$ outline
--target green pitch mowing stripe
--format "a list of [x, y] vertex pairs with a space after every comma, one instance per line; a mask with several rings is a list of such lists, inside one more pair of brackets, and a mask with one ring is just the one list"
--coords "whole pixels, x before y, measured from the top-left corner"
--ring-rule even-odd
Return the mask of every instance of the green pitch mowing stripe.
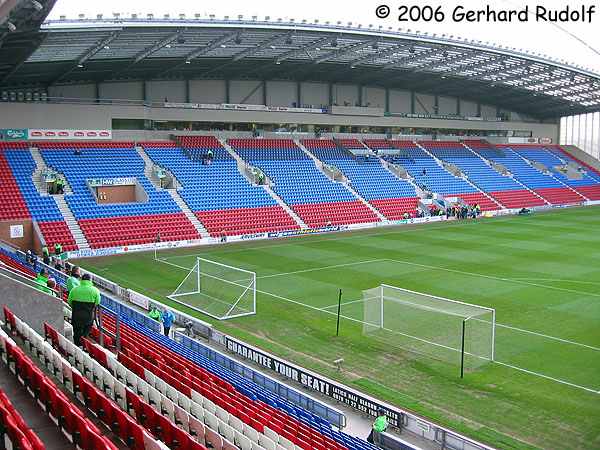
[[[372, 230], [367, 231], [161, 252], [159, 257], [172, 264], [190, 269], [197, 255], [257, 273], [257, 315], [224, 322], [208, 320], [219, 329], [259, 347], [387, 401], [409, 409], [498, 448], [600, 449], [600, 394], [592, 392], [600, 389], [600, 208], [578, 208], [535, 215]], [[496, 364], [487, 364], [467, 371], [464, 380], [459, 379], [458, 365], [445, 358], [433, 358], [400, 347], [402, 343], [363, 336], [364, 305], [361, 293], [382, 283], [495, 309], [497, 317]], [[151, 252], [81, 261], [82, 266], [164, 302], [186, 275], [183, 269], [153, 260]], [[340, 338], [335, 336], [338, 289], [344, 290]], [[338, 372], [331, 361], [344, 357], [344, 371]]]

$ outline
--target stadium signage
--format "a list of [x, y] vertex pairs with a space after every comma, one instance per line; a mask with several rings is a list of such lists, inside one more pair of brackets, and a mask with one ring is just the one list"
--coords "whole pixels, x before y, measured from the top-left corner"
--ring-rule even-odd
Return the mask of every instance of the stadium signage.
[[246, 111], [282, 112], [301, 113], [309, 113], [322, 114], [326, 112], [326, 110], [319, 108], [304, 108], [275, 106], [255, 105], [243, 104], [212, 104], [190, 103], [180, 103], [166, 102], [163, 106], [170, 108], [206, 109], [209, 110], [223, 110]]
[[117, 177], [119, 178], [89, 179], [88, 182], [89, 186], [93, 187], [106, 186], [115, 186], [136, 185], [136, 178], [126, 177]]
[[108, 140], [112, 139], [112, 130], [100, 130], [62, 129], [29, 129], [29, 139], [34, 140]]
[[0, 139], [5, 138], [3, 139], [10, 140], [28, 140], [28, 129], [0, 129]]
[[293, 381], [351, 407], [372, 416], [377, 416], [378, 409], [383, 409], [391, 425], [399, 429], [402, 425], [402, 413], [358, 392], [346, 388], [341, 385], [300, 368], [234, 339], [225, 335], [225, 345], [228, 351]]

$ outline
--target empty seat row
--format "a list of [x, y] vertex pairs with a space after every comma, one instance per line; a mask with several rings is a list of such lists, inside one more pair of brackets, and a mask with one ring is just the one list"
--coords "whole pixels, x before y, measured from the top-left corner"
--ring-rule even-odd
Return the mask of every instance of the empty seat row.
[[6, 393], [0, 390], [0, 444], [5, 445], [7, 439], [14, 450], [42, 450], [45, 448], [43, 443], [39, 437], [27, 424], [23, 419], [21, 415], [12, 404]]
[[[95, 425], [85, 415], [57, 386], [10, 337], [0, 330], [0, 349], [3, 361], [7, 364], [10, 370], [37, 401], [41, 408], [60, 428], [65, 436], [81, 450], [96, 450], [100, 449], [113, 450], [118, 449], [111, 440], [104, 436], [104, 432]], [[27, 340], [36, 333], [24, 325], [5, 307], [4, 312], [6, 321], [15, 334], [18, 328], [26, 331], [26, 335], [19, 336]], [[46, 355], [53, 362], [47, 364], [53, 366], [56, 364], [61, 366], [65, 363], [58, 352], [53, 352], [49, 346], [44, 348], [43, 340], [39, 338], [36, 342], [39, 347], [31, 349]], [[28, 448], [45, 448], [42, 445]], [[22, 447], [23, 450], [29, 447]], [[139, 449], [144, 450], [144, 446]]]
[[[170, 379], [167, 371], [172, 370], [170, 377], [176, 377], [183, 383], [187, 380], [192, 380], [192, 392], [196, 391], [231, 414], [237, 415], [240, 420], [261, 432], [267, 427], [292, 442], [292, 446], [286, 448], [297, 450], [311, 448], [310, 442], [328, 441], [327, 449], [345, 448], [371, 448], [370, 444], [342, 433], [335, 432], [327, 422], [296, 407], [255, 385], [250, 381], [185, 348], [181, 345], [124, 317], [121, 322], [121, 334], [132, 346], [129, 357], [135, 360], [137, 356], [166, 372], [161, 376]], [[185, 371], [189, 371], [190, 376], [179, 376]], [[146, 364], [138, 358], [138, 364]], [[353, 445], [348, 445], [344, 439], [350, 441]]]

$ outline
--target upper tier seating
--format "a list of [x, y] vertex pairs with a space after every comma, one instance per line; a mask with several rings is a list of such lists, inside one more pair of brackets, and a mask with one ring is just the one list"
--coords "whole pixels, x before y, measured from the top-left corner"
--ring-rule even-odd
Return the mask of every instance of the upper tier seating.
[[[544, 164], [552, 173], [557, 179], [581, 193], [592, 200], [596, 200], [600, 199], [600, 177], [592, 171], [582, 175], [582, 179], [570, 179], [560, 171], [555, 169], [556, 166], [562, 166], [567, 164], [569, 160], [574, 161], [573, 159], [566, 157], [548, 147], [539, 145], [511, 145], [512, 149], [519, 154], [529, 160], [538, 162]], [[586, 193], [591, 195], [590, 198]]]
[[339, 146], [340, 147], [346, 149], [361, 149], [361, 150], [365, 149], [365, 146], [357, 139], [336, 139], [335, 141]]
[[554, 153], [567, 162], [571, 161], [576, 163], [585, 168], [587, 172], [586, 176], [594, 180], [599, 184], [593, 184], [586, 186], [581, 186], [577, 187], [577, 191], [584, 195], [586, 197], [591, 200], [600, 200], [600, 171], [580, 160], [564, 150], [559, 146], [549, 146], [545, 149]]
[[307, 155], [290, 139], [230, 139], [229, 144], [244, 160], [252, 165], [260, 168], [274, 183], [272, 188], [302, 219], [310, 227], [318, 227], [366, 222], [375, 222], [379, 220], [375, 213], [358, 200], [352, 193], [341, 184], [332, 181], [316, 167], [315, 162]]
[[[197, 216], [212, 236], [248, 234], [269, 231], [282, 231], [300, 229], [292, 218], [261, 186], [253, 186], [238, 170], [237, 163], [221, 145], [215, 137], [201, 137], [181, 138], [182, 145], [188, 146], [183, 150], [178, 147], [159, 146], [147, 144], [144, 147], [146, 152], [155, 163], [171, 171], [183, 187], [179, 193], [188, 206]], [[203, 165], [199, 162], [210, 148], [214, 151], [212, 164]], [[191, 160], [185, 153], [196, 155], [196, 160]]]
[[[131, 143], [72, 143], [40, 143], [39, 147], [46, 164], [65, 175], [74, 194], [65, 197], [73, 213], [92, 248], [133, 245], [155, 242], [159, 236], [162, 241], [198, 239], [199, 235], [191, 223], [168, 193], [155, 187], [144, 175], [145, 164]], [[94, 178], [117, 178], [115, 177], [135, 178], [148, 197], [148, 201], [112, 204], [98, 204], [91, 190], [88, 186], [87, 181]], [[81, 149], [81, 155], [74, 155], [74, 147]]]
[[[451, 174], [443, 168], [430, 156], [422, 149], [418, 147], [415, 143], [408, 141], [390, 141], [391, 147], [402, 150], [399, 155], [390, 156], [386, 156], [385, 159], [393, 163], [398, 164], [405, 168], [414, 178], [418, 185], [430, 191], [438, 193], [448, 197], [458, 197], [468, 204], [479, 204], [482, 211], [495, 210], [500, 207], [464, 180]], [[423, 145], [427, 145], [426, 141]]]
[[473, 149], [478, 153], [481, 154], [484, 158], [495, 161], [505, 166], [517, 180], [542, 197], [552, 204], [562, 204], [577, 203], [585, 200], [580, 195], [567, 188], [552, 176], [544, 174], [526, 162], [522, 157], [507, 146], [498, 146], [494, 149], [482, 148]]
[[[545, 205], [543, 200], [528, 190], [509, 176], [503, 176], [489, 165], [475, 153], [459, 143], [453, 142], [438, 142], [436, 146], [431, 145], [427, 148], [436, 157], [457, 166], [468, 176], [469, 180], [482, 190], [489, 193], [507, 208], [519, 208]], [[481, 144], [474, 143], [475, 147], [482, 148]]]
[[406, 212], [413, 217], [419, 201], [414, 186], [407, 182], [398, 178], [382, 166], [381, 160], [377, 158], [366, 158], [362, 157], [356, 158], [345, 150], [341, 149], [331, 140], [306, 140], [301, 143], [308, 149], [320, 160], [337, 167], [349, 180], [352, 187], [366, 200], [390, 220], [400, 220]]
[[30, 214], [27, 205], [19, 188], [17, 181], [13, 175], [11, 167], [6, 157], [7, 152], [3, 150], [0, 154], [0, 175], [2, 182], [2, 187], [0, 190], [0, 220], [9, 220], [30, 219]]
[[[32, 177], [36, 167], [27, 143], [0, 143], [0, 149], [3, 144], [5, 149], [0, 155], [0, 172], [4, 185], [0, 192], [0, 217], [7, 218], [31, 218], [37, 221], [45, 241], [49, 248], [53, 248], [55, 243], [60, 243], [65, 251], [77, 250], [77, 245], [53, 197], [41, 195], [34, 183]], [[6, 217], [8, 211], [13, 211], [12, 217]], [[7, 195], [10, 198], [2, 198]]]

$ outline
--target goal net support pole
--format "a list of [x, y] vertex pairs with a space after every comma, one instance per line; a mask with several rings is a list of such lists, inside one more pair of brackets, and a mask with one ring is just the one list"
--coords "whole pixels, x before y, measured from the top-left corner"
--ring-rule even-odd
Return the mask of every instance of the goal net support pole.
[[495, 359], [495, 309], [413, 291], [383, 284], [376, 288], [363, 292], [364, 309], [363, 332], [367, 335], [383, 340], [392, 345], [402, 347], [455, 363], [460, 361], [461, 373], [462, 378], [467, 363], [473, 368]]

